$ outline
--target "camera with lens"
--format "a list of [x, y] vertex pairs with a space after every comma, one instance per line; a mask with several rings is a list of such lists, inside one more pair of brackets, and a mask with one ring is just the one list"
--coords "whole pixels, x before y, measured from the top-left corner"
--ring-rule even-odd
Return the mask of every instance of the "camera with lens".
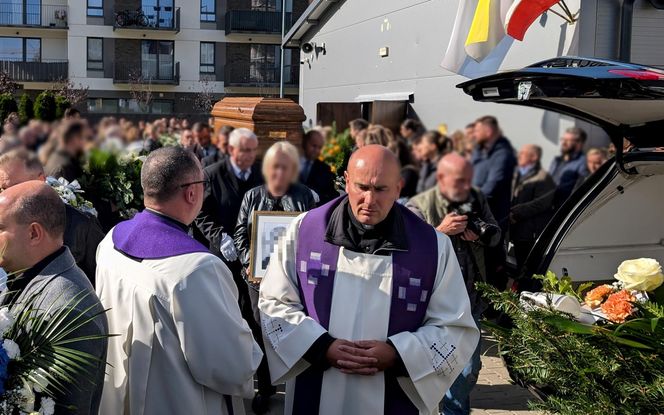
[[492, 242], [496, 242], [494, 239], [498, 237], [501, 229], [496, 225], [487, 222], [482, 219], [475, 208], [473, 201], [468, 201], [468, 202], [457, 204], [450, 206], [450, 212], [454, 212], [458, 215], [467, 216], [468, 219], [466, 228], [476, 234], [485, 245], [492, 245]]

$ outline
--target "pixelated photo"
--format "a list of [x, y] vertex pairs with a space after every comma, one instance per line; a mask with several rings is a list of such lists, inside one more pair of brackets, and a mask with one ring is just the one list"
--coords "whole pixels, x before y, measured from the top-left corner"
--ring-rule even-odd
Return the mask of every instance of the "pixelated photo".
[[260, 281], [264, 276], [272, 256], [275, 251], [278, 240], [285, 234], [290, 224], [299, 214], [298, 212], [280, 212], [258, 211], [254, 213], [252, 236], [250, 250], [251, 248], [250, 259], [251, 279], [255, 281]]

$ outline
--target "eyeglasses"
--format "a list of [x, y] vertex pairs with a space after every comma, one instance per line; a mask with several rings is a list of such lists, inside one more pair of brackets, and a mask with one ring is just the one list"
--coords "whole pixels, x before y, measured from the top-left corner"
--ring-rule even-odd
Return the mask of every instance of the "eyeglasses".
[[202, 180], [191, 182], [186, 183], [179, 186], [181, 188], [185, 188], [192, 185], [199, 184], [204, 184], [204, 187], [207, 189], [209, 185], [210, 182], [208, 178]]

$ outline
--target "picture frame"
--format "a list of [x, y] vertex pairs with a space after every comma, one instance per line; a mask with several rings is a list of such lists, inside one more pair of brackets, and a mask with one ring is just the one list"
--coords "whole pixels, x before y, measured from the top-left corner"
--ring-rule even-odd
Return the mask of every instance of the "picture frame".
[[249, 281], [256, 283], [260, 283], [265, 274], [270, 258], [275, 249], [278, 238], [284, 234], [294, 219], [303, 212], [263, 211], [254, 211], [253, 216], [250, 246], [249, 271], [250, 270]]

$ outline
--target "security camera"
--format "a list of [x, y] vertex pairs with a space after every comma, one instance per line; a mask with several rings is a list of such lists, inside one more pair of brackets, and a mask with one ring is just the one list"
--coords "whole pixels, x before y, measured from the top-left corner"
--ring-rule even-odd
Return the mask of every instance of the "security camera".
[[301, 48], [302, 52], [306, 54], [310, 54], [315, 50], [315, 46], [313, 43], [309, 42], [302, 44]]

